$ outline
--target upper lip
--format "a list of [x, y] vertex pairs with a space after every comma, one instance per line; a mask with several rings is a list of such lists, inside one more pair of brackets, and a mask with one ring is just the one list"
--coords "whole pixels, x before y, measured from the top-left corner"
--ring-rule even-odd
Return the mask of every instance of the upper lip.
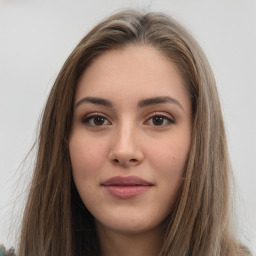
[[102, 183], [101, 184], [101, 185], [106, 186], [152, 186], [153, 184], [147, 181], [143, 180], [143, 179], [136, 176], [130, 176], [126, 177], [120, 176], [115, 176], [117, 177], [113, 177], [109, 179], [108, 179]]

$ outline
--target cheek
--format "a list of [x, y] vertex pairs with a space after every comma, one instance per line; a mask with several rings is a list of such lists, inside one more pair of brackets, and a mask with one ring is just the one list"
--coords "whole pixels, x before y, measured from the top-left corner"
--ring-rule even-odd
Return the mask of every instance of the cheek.
[[154, 148], [147, 154], [150, 154], [148, 158], [151, 159], [151, 165], [154, 165], [155, 169], [159, 170], [164, 177], [172, 180], [179, 179], [182, 175], [184, 171], [189, 153], [190, 149], [190, 136], [186, 137], [183, 133], [180, 137], [177, 133], [176, 136], [171, 137], [171, 135], [167, 141], [166, 139], [160, 140], [154, 142]]
[[75, 136], [70, 138], [69, 144], [69, 148], [72, 167], [73, 176], [79, 178], [90, 178], [93, 174], [93, 176], [97, 174], [97, 169], [98, 171], [105, 161], [106, 157], [106, 148], [103, 144], [92, 141], [88, 138], [83, 138], [82, 140], [80, 136]]

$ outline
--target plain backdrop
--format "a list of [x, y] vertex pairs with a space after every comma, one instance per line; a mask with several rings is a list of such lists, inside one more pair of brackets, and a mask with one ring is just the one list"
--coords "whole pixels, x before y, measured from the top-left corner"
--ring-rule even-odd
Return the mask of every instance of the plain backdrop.
[[162, 11], [174, 17], [192, 33], [204, 50], [207, 55], [216, 77], [226, 124], [230, 154], [236, 182], [236, 191], [238, 234], [243, 241], [256, 253], [256, 170], [255, 166], [256, 152], [256, 7], [256, 1], [242, 0], [176, 0], [135, 1], [105, 0], [82, 1], [76, 0], [0, 0], [0, 131], [0, 243], [4, 243], [8, 246], [15, 245], [21, 217], [21, 210], [24, 205], [27, 186], [33, 165], [33, 153], [28, 158], [24, 164], [23, 161], [34, 142], [36, 134], [37, 124], [49, 91], [60, 68], [72, 50], [83, 36], [99, 21], [118, 9], [129, 7], [147, 11]]

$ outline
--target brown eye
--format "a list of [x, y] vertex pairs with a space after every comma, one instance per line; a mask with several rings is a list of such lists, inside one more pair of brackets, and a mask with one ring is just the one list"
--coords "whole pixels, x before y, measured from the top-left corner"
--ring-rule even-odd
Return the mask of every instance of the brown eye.
[[146, 122], [145, 124], [147, 125], [154, 126], [167, 126], [174, 123], [174, 120], [169, 117], [166, 116], [162, 114], [155, 114], [155, 115], [150, 117]]
[[112, 124], [103, 116], [99, 115], [91, 115], [86, 117], [85, 117], [82, 122], [87, 125], [90, 126], [103, 126]]
[[161, 116], [154, 116], [152, 119], [153, 124], [157, 126], [162, 125], [163, 125], [163, 124], [165, 120], [165, 118]]
[[105, 118], [100, 116], [97, 116], [93, 118], [93, 121], [96, 126], [100, 126], [104, 124], [105, 120]]

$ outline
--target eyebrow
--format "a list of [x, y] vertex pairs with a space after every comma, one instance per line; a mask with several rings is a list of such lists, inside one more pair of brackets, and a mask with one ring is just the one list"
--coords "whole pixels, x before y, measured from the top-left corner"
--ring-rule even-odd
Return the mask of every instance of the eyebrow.
[[176, 99], [172, 97], [166, 96], [158, 96], [160, 97], [155, 97], [144, 99], [139, 101], [138, 106], [140, 107], [144, 107], [157, 104], [170, 103], [176, 104], [179, 107], [184, 111], [184, 109], [180, 102]]
[[83, 103], [90, 103], [98, 105], [100, 105], [112, 108], [113, 107], [113, 103], [110, 101], [102, 98], [96, 97], [84, 97], [75, 104], [75, 107], [77, 107]]
[[[140, 107], [140, 108], [158, 104], [168, 103], [172, 103], [177, 105], [179, 107], [184, 111], [184, 109], [180, 102], [176, 99], [172, 97], [166, 96], [157, 96], [159, 97], [155, 97], [143, 99], [138, 102], [138, 107]], [[106, 99], [98, 97], [84, 97], [75, 104], [75, 107], [77, 107], [81, 105], [83, 103], [90, 103], [98, 105], [100, 105], [108, 107], [113, 108], [114, 104], [110, 101]]]

